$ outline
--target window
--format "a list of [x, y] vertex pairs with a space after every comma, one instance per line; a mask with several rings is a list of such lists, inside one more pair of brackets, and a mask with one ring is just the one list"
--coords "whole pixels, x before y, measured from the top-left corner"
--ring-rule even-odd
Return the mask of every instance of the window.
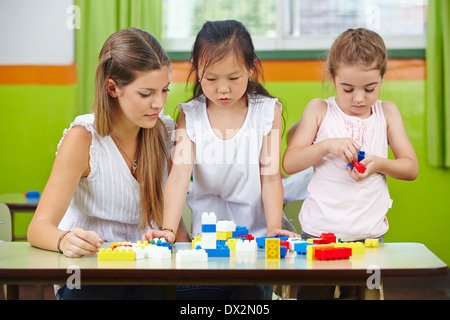
[[321, 50], [329, 48], [337, 35], [349, 28], [364, 27], [371, 29], [379, 33], [384, 38], [389, 49], [424, 49], [426, 44], [426, 10], [427, 0], [263, 0], [163, 0], [163, 43], [168, 51], [190, 51], [196, 35], [205, 21], [210, 20], [235, 19], [244, 23], [251, 34], [257, 50], [273, 51], [280, 50]]

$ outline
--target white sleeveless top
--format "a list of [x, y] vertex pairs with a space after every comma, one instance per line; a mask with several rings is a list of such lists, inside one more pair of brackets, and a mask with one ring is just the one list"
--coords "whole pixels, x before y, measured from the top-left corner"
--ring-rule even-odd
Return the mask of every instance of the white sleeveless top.
[[262, 203], [261, 186], [260, 156], [264, 138], [271, 130], [274, 118], [274, 109], [276, 104], [281, 105], [276, 98], [268, 98], [261, 96], [249, 96], [249, 102], [247, 114], [244, 123], [238, 132], [233, 138], [226, 140], [220, 138], [213, 130], [208, 119], [205, 95], [187, 103], [179, 104], [179, 108], [186, 114], [186, 129], [189, 137], [194, 142], [195, 148], [193, 175], [193, 187], [187, 197], [187, 203], [192, 212], [192, 237], [201, 236], [201, 217], [203, 212], [215, 212], [218, 220], [230, 220], [235, 222], [237, 226], [246, 226], [254, 236], [264, 236], [268, 233], [264, 208]]
[[[329, 154], [314, 165], [314, 173], [308, 189], [309, 193], [301, 209], [299, 216], [302, 231], [315, 236], [320, 236], [322, 232], [332, 232], [344, 241], [353, 241], [382, 236], [389, 229], [386, 214], [392, 204], [389, 194], [385, 175], [377, 173], [360, 182], [353, 181], [348, 174], [345, 161], [333, 155]], [[363, 120], [359, 118], [346, 115], [336, 103], [336, 99], [332, 97], [326, 101], [328, 105], [327, 113], [319, 129], [314, 144], [329, 138], [351, 138], [360, 144], [361, 150], [366, 152], [366, 155], [373, 154], [384, 158], [388, 158], [388, 150], [387, 127], [381, 101], [377, 101], [372, 108], [372, 115], [368, 118]]]
[[[139, 184], [130, 171], [119, 150], [110, 136], [101, 137], [95, 130], [94, 114], [85, 114], [77, 117], [68, 129], [64, 131], [63, 137], [58, 145], [58, 150], [67, 133], [73, 126], [83, 126], [92, 134], [92, 142], [89, 153], [90, 157], [89, 163], [91, 171], [88, 177], [80, 179], [70, 204], [58, 227], [62, 230], [71, 230], [76, 227], [97, 232], [104, 241], [129, 241], [134, 242], [141, 239], [141, 235], [145, 232], [140, 227], [142, 213], [140, 199]], [[166, 126], [170, 135], [176, 125], [170, 117], [161, 112], [160, 118]], [[173, 142], [166, 138], [169, 155], [173, 146]], [[163, 176], [164, 183], [167, 176], [166, 167]]]

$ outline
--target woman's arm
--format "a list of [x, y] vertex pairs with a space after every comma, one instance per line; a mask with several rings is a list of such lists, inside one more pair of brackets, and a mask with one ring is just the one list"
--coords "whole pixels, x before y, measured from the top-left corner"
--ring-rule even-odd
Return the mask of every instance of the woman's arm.
[[66, 256], [77, 257], [96, 253], [103, 240], [95, 233], [77, 229], [66, 235], [62, 240], [58, 249], [57, 244], [58, 240], [64, 231], [58, 229], [57, 227], [64, 215], [69, 205], [80, 178], [88, 175], [90, 171], [89, 164], [89, 151], [92, 139], [91, 135], [84, 127], [78, 126], [70, 129], [62, 143], [55, 159], [51, 174], [42, 195], [41, 199], [28, 229], [27, 238], [31, 245], [48, 250], [55, 251], [62, 250]]

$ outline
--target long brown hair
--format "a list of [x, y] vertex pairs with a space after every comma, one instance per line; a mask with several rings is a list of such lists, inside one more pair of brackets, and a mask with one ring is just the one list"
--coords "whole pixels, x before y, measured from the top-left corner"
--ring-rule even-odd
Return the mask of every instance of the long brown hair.
[[[107, 81], [112, 78], [119, 87], [127, 85], [135, 80], [139, 71], [145, 71], [158, 70], [165, 66], [170, 67], [170, 61], [167, 54], [154, 36], [147, 32], [136, 28], [127, 28], [114, 33], [107, 39], [102, 48], [99, 57], [99, 61], [96, 71], [95, 94], [93, 110], [95, 114], [95, 126], [99, 135], [106, 136], [112, 134], [117, 111], [119, 107], [116, 100], [107, 94]], [[163, 200], [163, 194], [162, 185], [164, 169], [168, 160], [168, 154], [166, 148], [166, 142], [169, 138], [168, 132], [162, 121], [158, 119], [155, 127], [149, 129], [141, 128], [138, 137], [138, 166], [136, 176], [140, 186], [140, 195], [142, 210], [141, 228], [143, 229], [147, 226], [153, 226], [155, 221], [157, 226], [162, 226]]]

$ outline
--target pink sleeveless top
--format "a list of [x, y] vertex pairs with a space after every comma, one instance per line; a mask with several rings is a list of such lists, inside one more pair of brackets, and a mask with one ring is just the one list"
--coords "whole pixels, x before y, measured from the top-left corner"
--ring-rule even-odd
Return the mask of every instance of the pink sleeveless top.
[[[309, 193], [299, 214], [302, 231], [315, 236], [319, 236], [324, 232], [332, 232], [344, 241], [353, 241], [382, 236], [389, 229], [386, 214], [392, 204], [389, 194], [385, 175], [376, 173], [364, 180], [359, 182], [354, 181], [348, 174], [345, 161], [333, 155], [329, 154], [314, 165], [314, 173], [308, 189]], [[366, 152], [366, 155], [373, 154], [384, 158], [388, 158], [388, 150], [387, 127], [381, 101], [377, 101], [372, 108], [372, 115], [366, 119], [362, 119], [345, 114], [336, 103], [336, 99], [332, 97], [326, 101], [328, 105], [327, 113], [318, 131], [314, 144], [329, 138], [351, 138], [360, 144], [361, 150]]]

